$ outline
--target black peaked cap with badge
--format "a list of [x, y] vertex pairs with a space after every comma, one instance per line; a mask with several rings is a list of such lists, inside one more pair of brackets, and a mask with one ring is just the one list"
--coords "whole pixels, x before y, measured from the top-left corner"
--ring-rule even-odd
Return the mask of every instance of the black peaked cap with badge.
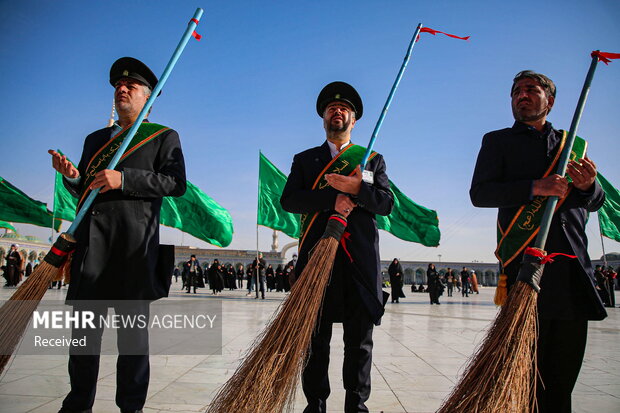
[[322, 118], [325, 109], [328, 104], [335, 101], [339, 101], [344, 102], [350, 105], [356, 114], [356, 119], [358, 120], [362, 117], [363, 111], [363, 105], [361, 97], [355, 89], [347, 83], [339, 81], [335, 81], [325, 86], [321, 91], [317, 99], [316, 107], [318, 115]]
[[[158, 79], [148, 66], [139, 60], [131, 57], [122, 57], [114, 62], [110, 69], [110, 83], [113, 87], [119, 79], [125, 77], [134, 79], [148, 86], [153, 90], [158, 83]], [[158, 95], [158, 97], [161, 93], [161, 90]]]

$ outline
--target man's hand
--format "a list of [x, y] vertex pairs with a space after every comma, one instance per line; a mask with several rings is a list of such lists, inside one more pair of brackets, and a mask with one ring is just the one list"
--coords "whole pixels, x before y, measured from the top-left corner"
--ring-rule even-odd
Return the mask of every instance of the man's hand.
[[567, 167], [567, 173], [572, 179], [574, 187], [582, 191], [586, 191], [590, 189], [594, 183], [597, 173], [595, 164], [587, 157], [580, 159], [577, 161], [570, 161]]
[[100, 193], [104, 193], [110, 190], [120, 189], [122, 184], [122, 176], [121, 172], [114, 170], [110, 170], [106, 169], [97, 173], [91, 185], [91, 189], [101, 188]]
[[565, 196], [568, 189], [568, 184], [567, 179], [556, 174], [544, 178], [533, 181], [532, 195], [537, 196], [557, 196], [561, 198]]
[[347, 217], [356, 205], [347, 195], [342, 194], [338, 194], [336, 198], [334, 209], [340, 214]]
[[67, 158], [59, 153], [51, 149], [47, 151], [52, 157], [52, 164], [53, 168], [64, 176], [68, 178], [76, 178], [80, 176], [79, 172]]
[[359, 165], [354, 172], [353, 176], [346, 176], [338, 174], [326, 174], [325, 178], [328, 184], [337, 190], [347, 194], [356, 195], [359, 193], [361, 185], [362, 179], [362, 172]]

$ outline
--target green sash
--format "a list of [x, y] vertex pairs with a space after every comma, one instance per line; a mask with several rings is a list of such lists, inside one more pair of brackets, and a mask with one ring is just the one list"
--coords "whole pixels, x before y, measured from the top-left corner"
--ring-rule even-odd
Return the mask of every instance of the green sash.
[[[352, 175], [357, 167], [361, 162], [367, 148], [357, 145], [349, 144], [336, 155], [318, 175], [312, 187], [312, 190], [322, 190], [330, 186], [325, 179], [325, 174], [335, 173], [348, 176]], [[310, 218], [310, 213], [305, 213], [301, 215], [301, 224], [299, 249], [300, 249], [310, 228], [320, 213], [314, 212]], [[373, 151], [368, 160], [370, 161], [377, 153]]]
[[[123, 142], [131, 126], [131, 124], [112, 138], [100, 149], [96, 152], [87, 165], [84, 178], [83, 190], [78, 203], [78, 211], [82, 203], [90, 192], [90, 187], [97, 173], [106, 169], [110, 161]], [[119, 163], [147, 143], [154, 139], [162, 133], [170, 129], [168, 127], [154, 123], [144, 122], [140, 126], [120, 160]]]
[[[530, 243], [534, 237], [538, 234], [542, 217], [548, 201], [548, 197], [544, 196], [536, 196], [530, 203], [522, 206], [517, 212], [506, 229], [502, 229], [498, 220], [497, 227], [498, 244], [495, 254], [504, 268], [517, 257]], [[576, 160], [582, 158], [585, 154], [587, 146], [587, 142], [580, 137], [576, 137], [571, 151], [570, 160]], [[562, 150], [565, 144], [567, 132], [562, 130], [563, 134], [558, 151], [553, 161], [543, 176], [544, 178], [555, 172]], [[556, 211], [566, 200], [571, 189], [569, 187], [569, 191], [565, 197], [560, 199], [556, 207]], [[570, 177], [566, 176], [570, 183]]]

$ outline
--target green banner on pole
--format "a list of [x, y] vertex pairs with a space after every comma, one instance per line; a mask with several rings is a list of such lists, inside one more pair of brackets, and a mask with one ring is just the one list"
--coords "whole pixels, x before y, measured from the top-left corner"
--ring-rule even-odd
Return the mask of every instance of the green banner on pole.
[[[400, 190], [394, 183], [390, 181], [391, 189], [394, 196], [394, 207], [392, 213], [388, 216], [376, 216], [377, 227], [388, 232], [402, 240], [419, 243], [426, 246], [439, 246], [440, 234], [437, 213], [414, 202], [404, 194]], [[259, 177], [258, 224], [280, 231], [294, 238], [299, 238], [300, 222], [300, 215], [287, 212], [283, 210], [280, 204], [280, 198], [287, 179], [286, 175], [276, 167], [261, 153], [260, 156]]]
[[60, 221], [53, 223], [52, 211], [48, 210], [45, 203], [32, 199], [23, 192], [1, 177], [0, 178], [0, 220], [18, 223], [25, 223], [43, 227], [52, 228], [52, 225], [57, 232], [60, 226]]
[[[216, 246], [225, 247], [231, 243], [233, 231], [232, 219], [228, 211], [221, 206], [191, 182], [187, 181], [187, 189], [184, 195], [180, 197], [164, 197], [160, 214], [160, 224], [178, 229], [195, 237]], [[75, 219], [77, 204], [77, 199], [67, 190], [62, 181], [62, 175], [57, 172], [55, 190], [55, 218], [70, 221]]]
[[605, 193], [606, 197], [604, 204], [598, 211], [598, 217], [600, 225], [600, 230], [602, 235], [616, 241], [620, 242], [620, 191], [613, 186], [599, 171], [596, 178]]
[[298, 238], [300, 231], [300, 214], [289, 213], [283, 209], [280, 203], [280, 198], [287, 180], [287, 176], [276, 167], [260, 152], [259, 169], [258, 212], [257, 215], [257, 224], [280, 231], [293, 238]]

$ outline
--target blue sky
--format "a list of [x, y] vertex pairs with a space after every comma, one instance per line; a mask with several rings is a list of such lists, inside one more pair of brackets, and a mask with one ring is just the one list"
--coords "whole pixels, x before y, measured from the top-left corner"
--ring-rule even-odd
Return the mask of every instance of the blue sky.
[[[200, 42], [191, 40], [154, 107], [150, 120], [171, 126], [180, 133], [186, 160], [188, 178], [231, 212], [236, 232], [230, 248], [251, 249], [256, 247], [258, 149], [287, 174], [294, 154], [324, 141], [322, 124], [314, 109], [317, 93], [329, 82], [342, 79], [357, 88], [365, 103], [364, 115], [353, 130], [353, 142], [366, 146], [417, 24], [471, 38], [469, 42], [422, 33], [374, 148], [385, 156], [390, 178], [415, 201], [439, 212], [442, 244], [436, 249], [405, 242], [381, 231], [381, 253], [383, 259], [436, 260], [493, 261], [496, 210], [471, 207], [468, 192], [475, 160], [483, 133], [512, 125], [509, 97], [512, 76], [522, 69], [532, 69], [549, 75], [559, 88], [556, 104], [548, 119], [558, 128], [568, 128], [594, 49], [620, 53], [620, 3], [614, 0], [574, 1], [374, 1], [337, 2], [321, 1], [180, 1], [126, 0], [122, 1], [4, 0], [0, 2], [0, 112], [4, 116], [0, 175], [35, 198], [51, 204], [54, 179], [47, 148], [59, 148], [78, 161], [84, 137], [108, 122], [113, 91], [108, 82], [108, 70], [115, 59], [129, 55], [143, 60], [159, 76], [197, 6], [206, 9], [197, 31], [204, 36]], [[590, 140], [589, 154], [609, 181], [620, 187], [618, 120], [620, 104], [620, 60], [609, 65], [599, 64], [578, 134]], [[203, 247], [209, 244], [164, 227], [161, 241]], [[589, 222], [590, 252], [595, 258], [602, 254], [595, 215]], [[17, 225], [19, 232], [48, 238], [49, 231], [26, 225]], [[271, 230], [259, 228], [259, 247], [267, 251], [271, 243]], [[620, 251], [618, 244], [606, 239], [606, 251]], [[280, 246], [292, 241], [281, 233]]]

